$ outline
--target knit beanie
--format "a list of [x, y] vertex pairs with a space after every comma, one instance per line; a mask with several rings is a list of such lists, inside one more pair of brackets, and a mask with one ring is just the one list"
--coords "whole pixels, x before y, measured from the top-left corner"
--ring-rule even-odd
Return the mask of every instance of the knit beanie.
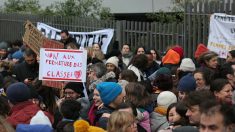
[[4, 41], [0, 42], [0, 49], [2, 49], [7, 50], [8, 46], [9, 45], [5, 42]]
[[118, 67], [119, 60], [116, 56], [112, 56], [114, 57], [110, 57], [106, 62], [106, 65], [109, 63], [113, 64], [117, 69]]
[[197, 58], [202, 54], [208, 51], [209, 51], [207, 47], [203, 44], [199, 44], [197, 47], [196, 51], [195, 52], [194, 57]]
[[84, 91], [83, 83], [81, 82], [69, 82], [69, 84], [68, 82], [64, 88], [64, 90], [67, 89], [71, 89], [75, 92], [82, 95], [80, 96], [83, 97], [84, 97], [83, 89]]
[[171, 49], [175, 51], [180, 55], [181, 60], [183, 57], [184, 59], [184, 53], [183, 48], [179, 46], [176, 46]]
[[162, 67], [158, 69], [156, 73], [156, 78], [160, 76], [162, 74], [166, 74], [171, 76], [171, 72], [169, 68], [165, 67]]
[[26, 100], [30, 99], [30, 90], [27, 85], [21, 82], [16, 82], [18, 83], [14, 83], [8, 86], [6, 93], [7, 97], [10, 101], [11, 103], [15, 104], [19, 102], [28, 101]]
[[177, 102], [177, 98], [175, 94], [169, 91], [164, 91], [160, 93], [157, 98], [157, 102], [158, 106], [161, 106], [166, 108], [166, 110], [169, 106], [170, 105], [173, 103], [176, 103]]
[[172, 49], [171, 49], [169, 50], [168, 50], [166, 54], [162, 59], [162, 63], [165, 64], [179, 64], [180, 60], [180, 56], [177, 52]]
[[32, 117], [30, 121], [30, 125], [49, 125], [51, 128], [52, 125], [49, 119], [43, 112], [44, 111], [39, 110], [36, 115]]
[[186, 75], [181, 78], [178, 84], [178, 91], [188, 92], [193, 91], [196, 89], [196, 81], [191, 73], [190, 73]]
[[106, 132], [104, 129], [97, 127], [89, 125], [89, 123], [87, 121], [83, 120], [79, 120], [75, 121], [73, 125], [74, 127], [74, 132]]
[[181, 63], [179, 69], [186, 72], [187, 71], [191, 71], [191, 72], [195, 71], [196, 67], [195, 69], [195, 65], [192, 60], [193, 59], [188, 58], [184, 58]]
[[114, 101], [119, 94], [121, 94], [122, 90], [121, 86], [118, 84], [114, 82], [102, 82], [98, 84], [96, 88], [99, 91], [101, 99], [104, 104], [104, 105], [108, 105], [113, 101]]

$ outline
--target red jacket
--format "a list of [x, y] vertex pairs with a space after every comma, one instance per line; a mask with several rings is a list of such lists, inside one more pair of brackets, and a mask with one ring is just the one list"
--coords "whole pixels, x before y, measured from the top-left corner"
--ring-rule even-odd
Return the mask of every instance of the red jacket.
[[[24, 101], [26, 102], [22, 102], [17, 104], [12, 107], [10, 114], [7, 118], [7, 122], [11, 124], [12, 126], [16, 128], [17, 125], [20, 124], [29, 124], [31, 120], [32, 117], [36, 115], [36, 114], [40, 109], [40, 107], [39, 106], [35, 104], [30, 101]], [[49, 113], [45, 112], [44, 113], [50, 120], [52, 124], [53, 122], [53, 115], [52, 117]]]

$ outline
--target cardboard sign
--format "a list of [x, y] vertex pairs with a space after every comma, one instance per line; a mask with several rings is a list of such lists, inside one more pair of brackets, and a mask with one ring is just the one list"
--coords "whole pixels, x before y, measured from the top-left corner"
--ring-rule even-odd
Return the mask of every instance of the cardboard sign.
[[25, 33], [23, 37], [24, 44], [25, 42], [26, 44], [26, 45], [30, 47], [37, 55], [39, 55], [40, 47], [42, 47], [42, 46], [44, 39], [46, 39], [46, 37], [44, 37], [42, 33], [29, 21], [27, 21], [25, 25]]
[[44, 39], [43, 43], [42, 48], [50, 48], [63, 49], [64, 48], [64, 44], [60, 42], [54, 40], [48, 39]]
[[41, 48], [40, 51], [40, 57], [39, 78], [41, 80], [61, 81], [81, 82], [86, 82], [86, 77], [87, 57], [87, 51], [85, 50], [77, 50], [57, 49], [47, 49]]

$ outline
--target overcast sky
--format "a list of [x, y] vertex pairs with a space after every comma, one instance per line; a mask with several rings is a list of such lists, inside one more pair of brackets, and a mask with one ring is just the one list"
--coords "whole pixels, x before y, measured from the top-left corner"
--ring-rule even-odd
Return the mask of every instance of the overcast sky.
[[[164, 11], [170, 11], [169, 8], [171, 5], [172, 7], [172, 0], [103, 0], [103, 4], [101, 4], [105, 7], [107, 7], [111, 8], [111, 13], [147, 13], [161, 10]], [[57, 1], [64, 1], [62, 0], [39, 0], [40, 5], [44, 8], [47, 6], [48, 6]], [[0, 6], [3, 6], [5, 1], [8, 1], [6, 0], [0, 0]]]

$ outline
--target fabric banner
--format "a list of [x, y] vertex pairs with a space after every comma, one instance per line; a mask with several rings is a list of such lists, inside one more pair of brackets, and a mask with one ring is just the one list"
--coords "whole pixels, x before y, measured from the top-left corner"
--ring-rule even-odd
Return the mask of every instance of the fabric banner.
[[39, 80], [61, 81], [83, 82], [86, 82], [86, 76], [87, 70], [86, 72], [87, 62], [87, 51], [85, 50], [78, 50], [58, 49], [53, 49], [41, 48], [40, 51], [40, 59], [39, 76]]
[[[108, 47], [112, 39], [114, 33], [114, 29], [103, 29], [105, 30], [100, 30], [92, 32], [69, 32], [69, 33], [72, 37], [76, 39], [77, 43], [81, 45], [81, 47], [85, 47], [84, 48], [88, 47], [92, 47], [92, 44], [97, 43], [99, 43], [101, 46], [101, 50], [102, 50], [104, 54], [106, 54]], [[38, 22], [37, 25], [37, 29], [42, 32], [42, 34], [46, 36], [47, 38], [52, 39], [59, 40], [61, 39], [60, 34], [61, 30], [59, 29], [57, 29], [46, 24]]]
[[227, 56], [228, 51], [233, 50], [235, 49], [235, 16], [225, 14], [221, 13], [216, 13], [212, 15], [211, 14], [210, 21], [209, 37], [208, 42], [208, 49], [217, 53], [218, 53], [220, 58], [226, 58]]

